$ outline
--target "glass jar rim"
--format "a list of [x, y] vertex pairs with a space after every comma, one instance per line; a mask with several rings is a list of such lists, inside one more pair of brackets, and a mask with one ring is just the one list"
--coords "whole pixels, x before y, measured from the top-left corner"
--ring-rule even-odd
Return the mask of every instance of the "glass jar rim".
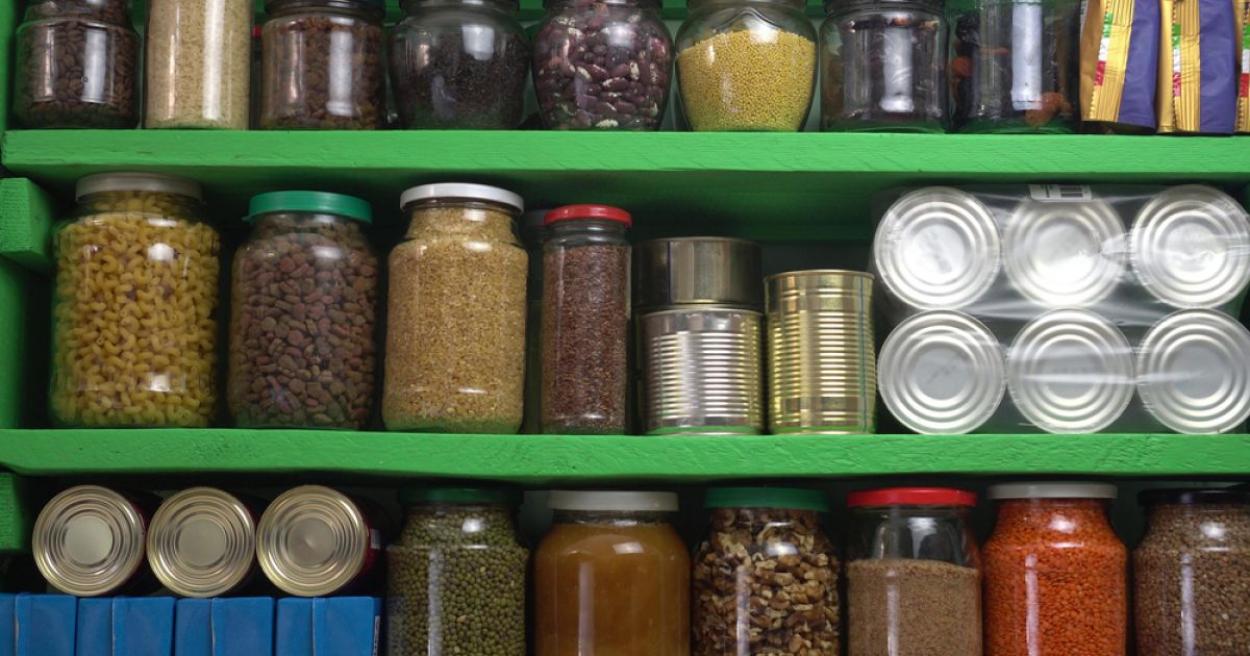
[[89, 175], [79, 179], [76, 184], [75, 195], [76, 200], [80, 200], [87, 196], [98, 193], [117, 192], [140, 192], [172, 194], [191, 198], [202, 203], [203, 191], [200, 183], [190, 179], [172, 175], [134, 172], [119, 172]]
[[422, 6], [438, 4], [479, 6], [492, 5], [505, 9], [512, 14], [519, 10], [519, 0], [400, 0], [400, 6], [406, 12], [410, 12]]
[[288, 212], [305, 212], [337, 215], [366, 224], [372, 224], [372, 208], [368, 202], [358, 197], [335, 193], [311, 191], [279, 191], [260, 194], [251, 198], [249, 205], [249, 214], [242, 219], [247, 223], [252, 223], [265, 214]]
[[271, 13], [276, 10], [281, 10], [287, 5], [319, 5], [327, 8], [357, 10], [376, 12], [380, 15], [385, 12], [385, 0], [263, 0], [266, 12]]
[[432, 201], [453, 201], [486, 202], [509, 207], [516, 213], [524, 212], [524, 201], [519, 194], [494, 186], [470, 183], [434, 183], [411, 187], [401, 194], [400, 203], [401, 209], [405, 209], [414, 204]]
[[[661, 5], [661, 0], [589, 0], [587, 4], [621, 5], [628, 6], [632, 5], [647, 8], [658, 9]], [[580, 0], [543, 0], [544, 9], [573, 4]]]
[[622, 512], [659, 513], [674, 512], [678, 510], [678, 498], [676, 493], [659, 491], [614, 491], [592, 490], [555, 490], [550, 492], [548, 504], [551, 509], [558, 511], [587, 512]]
[[741, 508], [802, 510], [824, 513], [829, 511], [829, 505], [823, 491], [805, 488], [767, 487], [719, 487], [708, 490], [705, 498], [704, 507], [710, 509], [732, 509]]

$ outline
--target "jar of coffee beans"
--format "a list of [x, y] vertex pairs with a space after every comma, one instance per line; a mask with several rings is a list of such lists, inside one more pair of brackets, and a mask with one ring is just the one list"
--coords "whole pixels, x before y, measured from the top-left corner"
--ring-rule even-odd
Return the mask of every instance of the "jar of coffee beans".
[[26, 128], [132, 128], [138, 122], [137, 83], [140, 40], [131, 24], [126, 0], [34, 0], [29, 5], [16, 35], [15, 96], [13, 111], [16, 119]]
[[378, 261], [361, 227], [372, 222], [372, 209], [366, 201], [349, 196], [317, 192], [292, 191], [261, 194], [252, 199], [247, 222], [253, 226], [250, 239], [235, 253], [232, 281], [232, 306], [227, 399], [232, 416], [240, 427], [336, 428], [364, 429], [373, 406], [376, 350], [374, 342], [379, 273]]
[[384, 37], [383, 28], [384, 0], [267, 0], [266, 8], [269, 18], [263, 27], [260, 101], [261, 109], [260, 125], [262, 129], [323, 129], [352, 130], [381, 128], [385, 119], [385, 74], [383, 60]]
[[502, 490], [473, 488], [429, 488], [401, 492], [401, 503], [407, 508], [406, 521], [398, 541], [388, 548], [387, 653], [391, 656], [463, 655], [484, 656], [526, 656], [525, 594], [528, 552], [519, 542], [513, 520], [513, 498]]
[[547, 5], [547, 16], [537, 29], [534, 47], [534, 81], [541, 117], [549, 129], [603, 129], [654, 130], [659, 128], [667, 102], [673, 55], [672, 40], [660, 16], [659, 0], [551, 0]]

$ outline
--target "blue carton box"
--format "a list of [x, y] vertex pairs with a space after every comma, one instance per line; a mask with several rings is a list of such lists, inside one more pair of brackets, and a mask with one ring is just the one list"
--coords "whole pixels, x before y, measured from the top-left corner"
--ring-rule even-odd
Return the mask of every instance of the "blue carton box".
[[129, 597], [80, 599], [78, 605], [77, 632], [77, 656], [173, 656], [174, 598], [168, 597], [131, 598]]
[[274, 636], [274, 599], [259, 598], [221, 598], [209, 600], [184, 599], [178, 600], [175, 614], [175, 645], [174, 656], [268, 656], [273, 654]]
[[374, 656], [379, 653], [382, 599], [373, 597], [337, 597], [333, 598], [284, 598], [279, 600], [277, 606], [276, 656], [311, 656], [329, 654], [336, 656]]
[[15, 649], [17, 656], [74, 656], [76, 627], [77, 599], [69, 595], [29, 594], [18, 594], [15, 601]]
[[16, 625], [15, 608], [16, 594], [0, 594], [0, 656], [15, 656], [15, 633]]

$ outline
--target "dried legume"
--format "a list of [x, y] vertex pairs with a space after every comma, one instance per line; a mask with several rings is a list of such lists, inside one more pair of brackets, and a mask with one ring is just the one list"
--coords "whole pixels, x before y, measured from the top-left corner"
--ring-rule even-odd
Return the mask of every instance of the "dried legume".
[[696, 131], [736, 130], [795, 131], [802, 128], [810, 106], [815, 78], [816, 46], [812, 39], [785, 30], [760, 28], [734, 30], [708, 37], [680, 51], [676, 64], [684, 111], [691, 126]]
[[862, 559], [848, 564], [849, 656], [977, 656], [981, 654], [980, 612], [979, 599], [980, 577], [976, 569], [934, 560], [914, 559]]
[[147, 128], [214, 128], [247, 129], [249, 120], [250, 64], [253, 0], [220, 0], [216, 2], [201, 0], [152, 0], [149, 4], [145, 100], [146, 108], [144, 123]]

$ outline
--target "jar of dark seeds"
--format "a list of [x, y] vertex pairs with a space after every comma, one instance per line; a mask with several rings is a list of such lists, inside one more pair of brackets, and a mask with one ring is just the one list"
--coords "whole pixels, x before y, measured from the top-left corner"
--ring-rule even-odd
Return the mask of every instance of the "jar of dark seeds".
[[625, 233], [632, 224], [631, 214], [617, 208], [599, 205], [572, 205], [553, 210], [545, 218], [547, 233], [543, 254], [542, 362], [542, 433], [620, 434], [626, 431], [628, 382], [628, 333], [630, 313], [630, 269], [631, 249]]
[[1160, 490], [1143, 492], [1141, 500], [1148, 510], [1148, 531], [1134, 554], [1137, 655], [1142, 656], [1233, 656], [1245, 654], [1250, 641], [1250, 490]]
[[388, 548], [387, 653], [391, 656], [463, 655], [482, 656], [526, 656], [525, 595], [528, 552], [517, 539], [509, 496], [498, 490], [467, 488], [431, 488], [401, 493], [401, 501], [407, 508], [406, 522], [398, 541]]
[[383, 0], [267, 0], [266, 7], [269, 17], [262, 30], [262, 77], [260, 95], [262, 129], [378, 129], [385, 119], [385, 77], [383, 61]]
[[548, 0], [546, 17], [536, 31], [533, 60], [535, 89], [543, 122], [549, 129], [605, 129], [654, 130], [659, 128], [667, 102], [673, 59], [672, 39], [660, 17], [658, 0]]
[[819, 514], [829, 511], [823, 494], [815, 490], [779, 488], [717, 488], [709, 490], [705, 505], [710, 511], [708, 535], [696, 553], [693, 568], [693, 655], [698, 656], [722, 656], [726, 654], [816, 654], [837, 656], [839, 640], [838, 564], [832, 544], [819, 527]]
[[228, 387], [229, 409], [240, 427], [365, 428], [372, 407], [375, 376], [375, 324], [379, 269], [377, 259], [360, 226], [371, 223], [372, 211], [367, 201], [331, 193], [293, 191], [262, 194], [253, 198], [248, 221], [252, 226], [251, 238], [234, 255]]
[[404, 127], [412, 129], [514, 129], [523, 119], [524, 93], [529, 70], [529, 45], [523, 30], [516, 18], [516, 0], [405, 0], [401, 3], [408, 16], [393, 29], [390, 44], [390, 71], [397, 105]]
[[16, 34], [14, 116], [25, 128], [132, 128], [138, 123], [137, 78], [140, 41], [131, 24], [126, 0], [34, 0], [28, 6], [25, 17]]

